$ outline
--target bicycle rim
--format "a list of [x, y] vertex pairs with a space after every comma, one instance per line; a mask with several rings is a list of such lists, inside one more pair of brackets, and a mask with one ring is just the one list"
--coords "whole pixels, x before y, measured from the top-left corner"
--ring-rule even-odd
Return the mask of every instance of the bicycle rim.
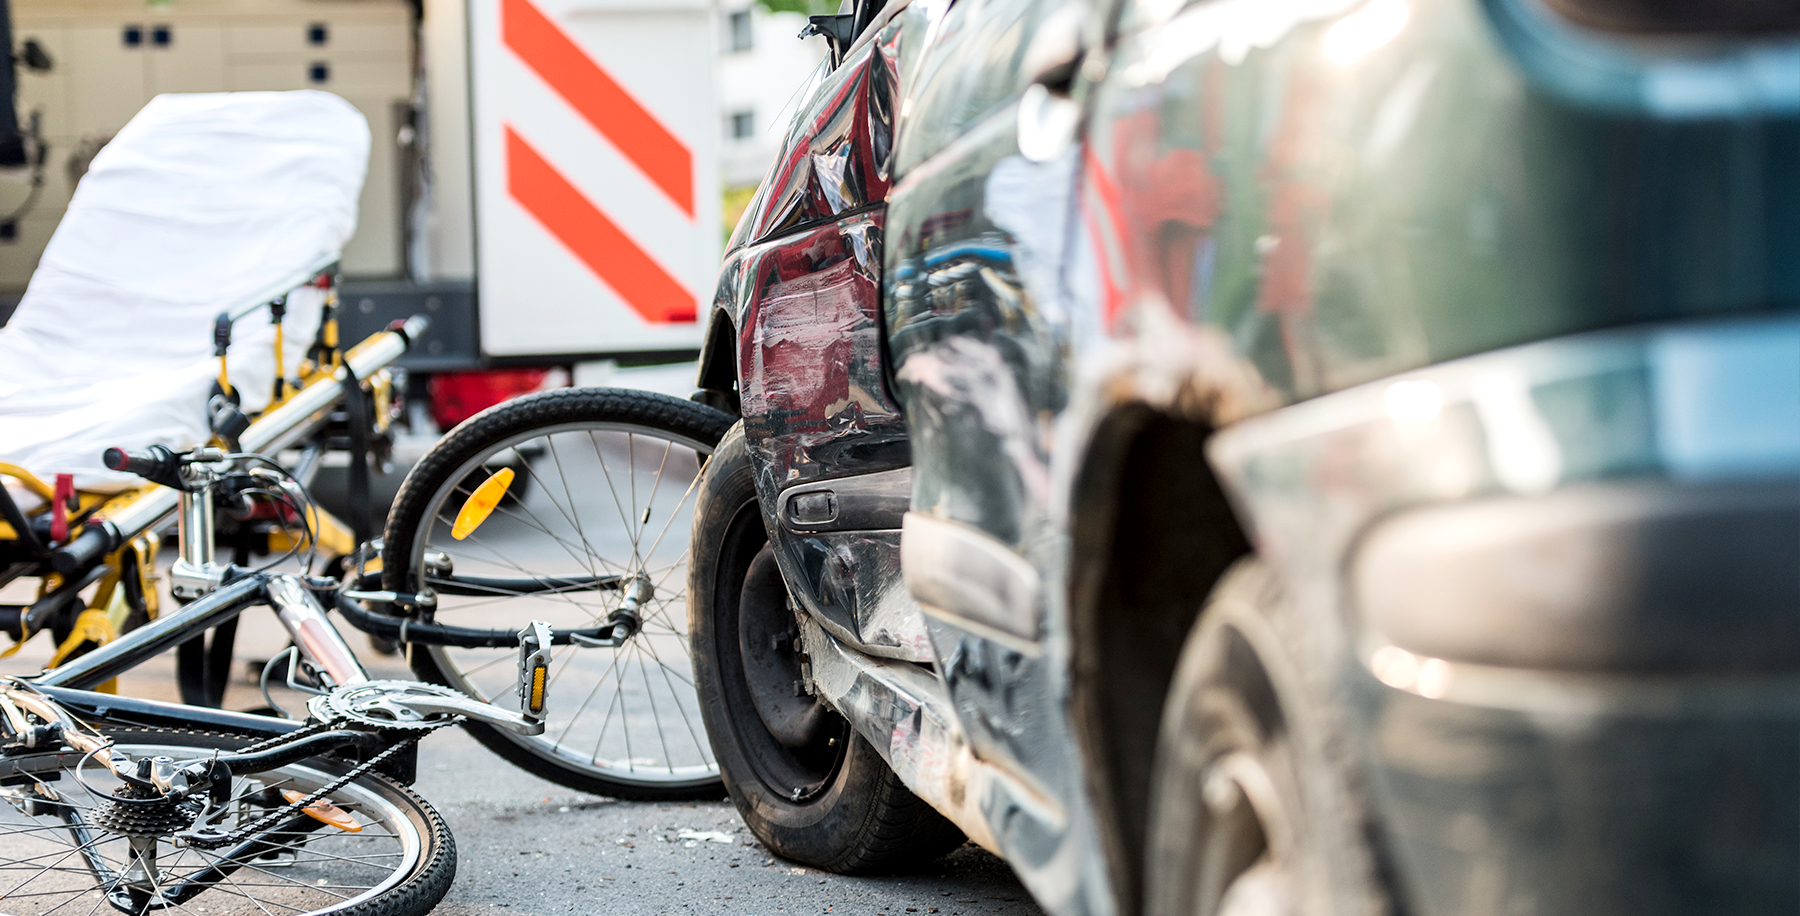
[[[500, 440], [454, 470], [428, 501], [409, 561], [428, 587], [441, 588], [445, 581], [432, 576], [424, 560], [434, 553], [450, 557], [456, 577], [526, 578], [553, 583], [588, 577], [648, 575], [655, 593], [642, 611], [643, 629], [619, 648], [559, 646], [551, 656], [549, 721], [542, 736], [523, 736], [495, 730], [491, 733], [548, 764], [612, 786], [671, 790], [716, 785], [719, 772], [701, 722], [689, 656], [685, 598], [689, 525], [700, 464], [712, 449], [698, 440], [630, 422], [575, 421], [544, 427]], [[433, 619], [449, 625], [514, 628], [539, 618], [562, 630], [602, 625], [621, 602], [619, 590], [568, 589], [539, 594], [495, 594], [490, 597], [441, 595]], [[516, 650], [422, 646], [448, 685], [484, 701], [514, 704]], [[450, 535], [457, 513], [474, 488], [504, 466], [514, 469], [514, 483], [487, 521], [460, 542]]]
[[[130, 873], [134, 862], [151, 862], [137, 882], [155, 894], [177, 893], [189, 882], [196, 891], [185, 900], [144, 904], [145, 911], [226, 916], [233, 914], [362, 913], [415, 875], [427, 853], [424, 829], [395, 798], [361, 779], [332, 792], [326, 800], [354, 816], [361, 826], [355, 833], [323, 825], [302, 834], [266, 834], [258, 852], [231, 859], [231, 849], [176, 848], [166, 836], [154, 840], [155, 856], [144, 856], [144, 843], [101, 827], [104, 817], [95, 811], [121, 784], [109, 771], [78, 754], [64, 753], [54, 766], [38, 769], [38, 765], [59, 755], [28, 755], [0, 761], [5, 786], [0, 816], [0, 909], [12, 916], [39, 913], [91, 914], [116, 911], [105, 893]], [[224, 825], [248, 823], [270, 810], [265, 790], [311, 793], [338, 776], [306, 762], [233, 780], [232, 814]], [[181, 761], [205, 756], [206, 749], [197, 745], [145, 741], [116, 745], [137, 760], [163, 754]], [[201, 870], [222, 865], [229, 873], [214, 882], [190, 882]], [[85, 836], [70, 828], [71, 811], [85, 826]], [[94, 864], [110, 871], [113, 882], [96, 872]]]

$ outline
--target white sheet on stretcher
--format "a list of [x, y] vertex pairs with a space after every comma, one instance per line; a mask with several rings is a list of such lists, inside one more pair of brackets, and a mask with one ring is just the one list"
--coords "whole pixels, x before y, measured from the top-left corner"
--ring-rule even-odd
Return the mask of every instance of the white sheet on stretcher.
[[[15, 314], [0, 331], [0, 461], [19, 464], [49, 482], [57, 472], [71, 472], [82, 489], [123, 490], [140, 482], [135, 476], [107, 471], [99, 460], [105, 447], [192, 446], [211, 438], [204, 409], [218, 365], [212, 354], [214, 317], [223, 310], [238, 314], [304, 283], [312, 273], [334, 261], [353, 230], [370, 147], [368, 124], [352, 105], [326, 92], [298, 91], [158, 95], [101, 150], [80, 182]], [[273, 332], [268, 309], [256, 309], [237, 321], [228, 355], [230, 378], [250, 412], [267, 405], [273, 381]], [[316, 332], [322, 293], [302, 288], [289, 297], [284, 362], [290, 374]]]

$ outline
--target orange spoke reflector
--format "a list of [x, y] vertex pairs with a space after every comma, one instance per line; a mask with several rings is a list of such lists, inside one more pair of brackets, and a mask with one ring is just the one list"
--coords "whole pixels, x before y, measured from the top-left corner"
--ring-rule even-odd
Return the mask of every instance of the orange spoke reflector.
[[510, 468], [501, 468], [480, 485], [469, 497], [459, 512], [452, 529], [452, 537], [457, 540], [465, 539], [488, 518], [505, 494], [514, 478], [514, 471]]
[[[301, 809], [305, 814], [325, 824], [336, 827], [344, 831], [353, 833], [360, 832], [364, 827], [353, 814], [323, 800]], [[303, 793], [290, 790], [283, 790], [282, 795], [291, 804], [296, 803], [306, 797]]]

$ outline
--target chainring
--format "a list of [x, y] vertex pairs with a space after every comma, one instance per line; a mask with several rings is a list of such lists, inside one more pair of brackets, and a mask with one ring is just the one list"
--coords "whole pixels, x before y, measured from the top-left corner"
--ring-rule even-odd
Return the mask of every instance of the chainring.
[[441, 698], [463, 698], [464, 694], [451, 688], [414, 681], [394, 680], [374, 680], [335, 689], [328, 694], [312, 698], [308, 703], [308, 710], [314, 718], [324, 722], [351, 722], [382, 730], [426, 731], [450, 724], [456, 717], [449, 714], [422, 715], [394, 701], [405, 696], [425, 696]]

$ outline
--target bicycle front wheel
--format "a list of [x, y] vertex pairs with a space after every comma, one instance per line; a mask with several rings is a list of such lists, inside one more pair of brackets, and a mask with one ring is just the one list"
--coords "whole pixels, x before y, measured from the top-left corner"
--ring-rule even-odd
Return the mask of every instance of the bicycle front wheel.
[[[488, 409], [458, 426], [417, 464], [403, 483], [384, 536], [383, 582], [399, 592], [429, 588], [439, 596], [433, 620], [453, 626], [518, 629], [537, 618], [562, 631], [602, 626], [622, 602], [621, 583], [648, 581], [652, 597], [638, 610], [642, 628], [619, 647], [559, 646], [552, 653], [549, 716], [543, 735], [524, 736], [477, 723], [464, 725], [485, 746], [536, 775], [582, 791], [638, 801], [719, 797], [724, 789], [700, 718], [688, 650], [686, 604], [688, 533], [699, 470], [733, 419], [720, 411], [669, 396], [620, 389], [562, 389], [519, 398]], [[417, 675], [488, 703], [515, 704], [516, 649], [420, 646], [409, 653]], [[476, 527], [456, 537], [457, 521], [474, 492], [498, 476], [511, 478], [486, 488], [499, 501]]]
[[[367, 772], [325, 796], [338, 826], [302, 814], [233, 845], [214, 850], [173, 845], [170, 834], [194, 815], [172, 802], [165, 811], [132, 795], [108, 769], [78, 753], [52, 750], [0, 757], [0, 911], [12, 915], [92, 912], [243, 914], [337, 914], [341, 916], [417, 916], [431, 911], [447, 891], [455, 874], [455, 845], [441, 817], [417, 795], [382, 775]], [[331, 785], [347, 773], [349, 765], [326, 758], [313, 759], [233, 779], [225, 828], [247, 825], [290, 801]], [[141, 761], [161, 755], [185, 762], [240, 749], [253, 742], [240, 736], [156, 729], [108, 729], [113, 748]]]

